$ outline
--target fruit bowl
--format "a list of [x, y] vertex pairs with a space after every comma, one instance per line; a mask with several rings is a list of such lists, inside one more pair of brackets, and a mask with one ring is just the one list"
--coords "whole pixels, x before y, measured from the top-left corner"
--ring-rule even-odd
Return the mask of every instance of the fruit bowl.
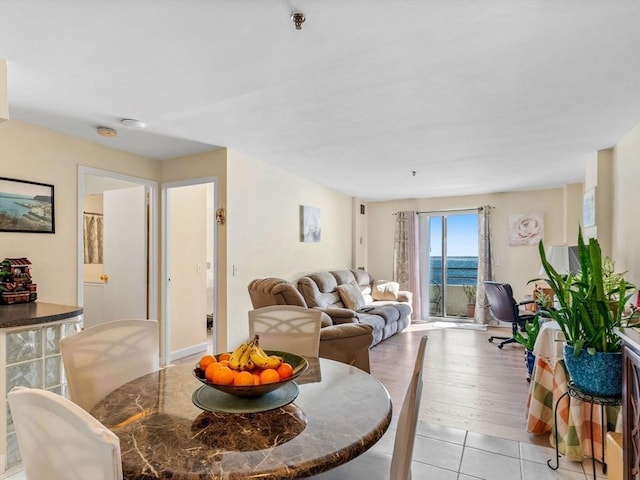
[[304, 357], [286, 352], [266, 350], [266, 354], [275, 355], [282, 357], [283, 361], [290, 364], [293, 369], [293, 373], [290, 377], [280, 381], [272, 383], [256, 385], [246, 385], [240, 386], [216, 384], [208, 380], [204, 377], [204, 373], [197, 364], [193, 371], [194, 376], [205, 385], [220, 391], [239, 397], [259, 397], [271, 392], [288, 384], [303, 373], [309, 366], [308, 362]]

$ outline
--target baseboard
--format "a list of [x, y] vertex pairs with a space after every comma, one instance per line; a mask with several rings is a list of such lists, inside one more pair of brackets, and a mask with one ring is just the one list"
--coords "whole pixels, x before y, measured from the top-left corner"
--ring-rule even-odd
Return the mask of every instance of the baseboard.
[[208, 346], [207, 342], [195, 345], [182, 349], [174, 351], [169, 353], [168, 360], [170, 362], [189, 356], [198, 354], [207, 351], [207, 346]]

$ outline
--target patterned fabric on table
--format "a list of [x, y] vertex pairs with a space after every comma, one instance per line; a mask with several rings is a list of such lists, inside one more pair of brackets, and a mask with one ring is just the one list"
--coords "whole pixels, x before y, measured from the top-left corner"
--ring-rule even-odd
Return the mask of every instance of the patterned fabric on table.
[[[602, 446], [604, 441], [601, 428], [602, 422], [601, 409], [600, 405], [593, 405], [593, 425], [589, 424], [591, 404], [568, 395], [561, 400], [557, 413], [558, 445], [559, 452], [571, 460], [582, 461], [584, 457], [591, 457], [591, 437], [593, 433], [594, 442], [595, 458], [602, 461]], [[554, 420], [554, 409], [557, 401], [567, 390], [567, 380], [568, 376], [563, 361], [552, 362], [538, 357], [530, 384], [526, 410], [527, 420], [527, 432], [534, 434], [549, 433], [550, 446], [555, 447]], [[621, 407], [605, 407], [605, 421], [607, 421], [607, 430], [621, 431]]]

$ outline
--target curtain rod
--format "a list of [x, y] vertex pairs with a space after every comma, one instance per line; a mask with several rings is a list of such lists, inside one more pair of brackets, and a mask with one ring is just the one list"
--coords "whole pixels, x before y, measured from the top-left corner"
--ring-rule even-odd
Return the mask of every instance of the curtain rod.
[[[491, 209], [495, 208], [494, 206], [490, 205], [487, 206], [475, 207], [455, 209], [447, 209], [427, 211], [417, 211], [416, 214], [441, 213], [446, 213], [466, 211], [481, 210], [484, 208], [491, 208]], [[400, 212], [394, 212], [393, 215], [396, 215]]]
[[92, 212], [83, 211], [83, 214], [92, 215], [103, 216], [103, 214], [102, 213], [98, 213]]

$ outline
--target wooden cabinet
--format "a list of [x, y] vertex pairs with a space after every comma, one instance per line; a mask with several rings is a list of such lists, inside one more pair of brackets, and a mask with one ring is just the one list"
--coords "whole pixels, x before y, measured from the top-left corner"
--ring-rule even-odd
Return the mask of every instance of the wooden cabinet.
[[633, 328], [623, 328], [616, 333], [624, 340], [623, 359], [624, 364], [623, 375], [623, 443], [624, 478], [628, 480], [640, 480], [640, 378], [640, 332]]

